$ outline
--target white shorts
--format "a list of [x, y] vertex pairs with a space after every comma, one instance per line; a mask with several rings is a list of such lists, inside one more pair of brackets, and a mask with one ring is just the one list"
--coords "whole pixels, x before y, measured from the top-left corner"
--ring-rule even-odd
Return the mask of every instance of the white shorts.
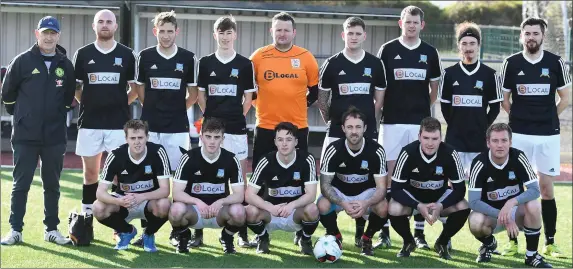
[[272, 216], [271, 214], [271, 220], [266, 226], [267, 231], [270, 232], [277, 230], [280, 230], [288, 232], [294, 232], [298, 231], [302, 229], [302, 225], [294, 222], [294, 214], [295, 210], [293, 210], [289, 216], [282, 218], [284, 217], [280, 217]]
[[[453, 191], [452, 189], [446, 189], [446, 190], [440, 198], [436, 201], [435, 201], [436, 203], [440, 203], [444, 201]], [[423, 203], [418, 200], [406, 190], [404, 190], [410, 197], [419, 203]], [[412, 215], [416, 215], [420, 213], [419, 212], [417, 209], [413, 209]]]
[[535, 171], [551, 176], [560, 176], [560, 135], [543, 136], [519, 134], [520, 133], [513, 133], [512, 142], [512, 147], [522, 150], [525, 154]]
[[[248, 156], [248, 138], [246, 134], [241, 135], [233, 134], [229, 134], [225, 133], [223, 143], [221, 147], [235, 154], [238, 160], [245, 160]], [[201, 141], [199, 138], [199, 146], [203, 146]]]
[[[145, 213], [145, 209], [148, 203], [148, 201], [146, 200], [137, 205], [130, 208], [128, 208], [128, 215], [125, 219], [126, 222], [129, 223], [133, 220], [136, 219], [141, 219], [146, 220]], [[112, 193], [112, 197], [113, 196], [117, 198], [124, 196], [116, 193]]]
[[418, 132], [419, 134], [420, 125], [406, 124], [383, 124], [379, 134], [378, 142], [384, 147], [386, 153], [386, 157], [387, 161], [395, 161], [403, 147], [418, 139]]
[[163, 133], [149, 132], [149, 141], [158, 144], [162, 145], [165, 149], [167, 153], [171, 168], [171, 171], [175, 171], [177, 169], [182, 153], [180, 147], [188, 151], [190, 147], [190, 136], [188, 132], [182, 133]]
[[94, 156], [104, 151], [110, 152], [116, 148], [126, 143], [125, 134], [123, 130], [114, 130], [92, 129], [88, 129], [82, 128], [78, 130], [75, 154], [79, 156], [86, 157]]
[[193, 205], [193, 207], [196, 212], [198, 216], [198, 220], [196, 224], [190, 227], [196, 229], [212, 228], [213, 229], [221, 228], [217, 222], [217, 217], [210, 218], [210, 219], [203, 219], [196, 205]]
[[469, 172], [473, 159], [479, 155], [479, 153], [469, 152], [458, 152], [459, 156], [461, 160], [465, 175], [464, 174], [464, 178], [466, 181], [469, 177]]
[[[376, 188], [371, 188], [364, 191], [358, 195], [354, 196], [348, 196], [339, 191], [337, 188], [333, 187], [333, 188], [339, 197], [344, 201], [349, 201], [366, 200], [370, 199], [374, 194], [376, 190]], [[337, 213], [343, 211], [344, 209], [340, 206], [333, 203], [331, 203], [331, 207], [329, 212], [336, 211]], [[370, 208], [364, 212], [363, 218], [367, 220], [370, 212]]]

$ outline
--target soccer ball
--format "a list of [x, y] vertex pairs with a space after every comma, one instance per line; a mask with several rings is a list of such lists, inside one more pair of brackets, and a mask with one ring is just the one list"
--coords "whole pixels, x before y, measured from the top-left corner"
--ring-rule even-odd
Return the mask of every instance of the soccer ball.
[[315, 257], [319, 262], [332, 263], [336, 262], [342, 255], [342, 251], [338, 244], [335, 236], [330, 235], [326, 235], [321, 237], [316, 241], [313, 252]]

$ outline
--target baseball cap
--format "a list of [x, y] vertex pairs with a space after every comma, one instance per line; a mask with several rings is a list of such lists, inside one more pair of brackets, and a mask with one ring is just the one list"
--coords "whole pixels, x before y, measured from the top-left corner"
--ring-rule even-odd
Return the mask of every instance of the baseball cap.
[[60, 31], [60, 25], [57, 19], [51, 16], [45, 16], [47, 17], [43, 17], [38, 23], [38, 25], [37, 29], [41, 32], [48, 29], [53, 30], [59, 33]]

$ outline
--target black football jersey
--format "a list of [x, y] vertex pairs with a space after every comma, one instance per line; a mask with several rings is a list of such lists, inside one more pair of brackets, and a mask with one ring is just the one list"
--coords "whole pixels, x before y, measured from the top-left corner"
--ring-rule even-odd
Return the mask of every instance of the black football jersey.
[[407, 46], [399, 37], [382, 45], [377, 55], [383, 62], [385, 67], [387, 86], [384, 99], [383, 112], [383, 122], [386, 124], [412, 124], [419, 125], [422, 119], [431, 115], [430, 108], [429, 82], [439, 80], [442, 75], [442, 70], [441, 63], [438, 52], [434, 47], [421, 40], [414, 46]]
[[116, 42], [110, 50], [106, 51], [101, 48], [94, 42], [83, 47], [77, 50], [73, 58], [76, 81], [83, 83], [83, 89], [79, 109], [78, 128], [99, 129], [105, 129], [110, 130], [123, 129], [123, 125], [131, 118], [130, 110], [128, 105], [127, 88], [128, 83], [135, 83], [135, 56], [133, 50], [121, 44]]
[[176, 47], [175, 53], [169, 57], [160, 52], [156, 45], [145, 49], [140, 52], [137, 58], [136, 81], [140, 85], [145, 84], [145, 102], [143, 105], [141, 119], [149, 122], [149, 131], [161, 133], [174, 133], [189, 132], [189, 123], [187, 115], [186, 102], [187, 87], [192, 86], [197, 86], [196, 77], [198, 61], [193, 53], [180, 47]]
[[329, 111], [330, 119], [329, 137], [345, 138], [342, 128], [342, 115], [347, 111], [350, 106], [354, 106], [366, 115], [366, 122], [367, 128], [364, 137], [372, 139], [378, 139], [377, 126], [375, 115], [374, 98], [375, 91], [383, 91], [386, 87], [386, 82], [384, 68], [382, 61], [366, 51], [360, 60], [354, 61], [349, 58], [344, 50], [329, 58], [324, 62], [320, 70], [319, 77], [319, 89], [333, 92], [332, 93]]
[[503, 91], [507, 92], [511, 92], [512, 104], [509, 117], [509, 124], [515, 133], [531, 135], [555, 135], [560, 133], [560, 126], [555, 99], [556, 91], [567, 87], [571, 85], [571, 74], [568, 66], [561, 57], [550, 52], [546, 51], [542, 51], [540, 58], [534, 61], [529, 60], [522, 51], [512, 55], [505, 60], [502, 65], [501, 72]]
[[125, 144], [115, 149], [107, 155], [104, 166], [100, 175], [100, 182], [107, 184], [112, 184], [114, 177], [117, 177], [118, 187], [116, 193], [120, 194], [131, 193], [141, 193], [153, 191], [159, 188], [158, 180], [171, 178], [170, 166], [166, 151], [161, 145], [150, 142], [146, 143], [146, 151], [143, 158], [138, 161], [134, 160], [129, 152], [129, 145]]
[[393, 171], [392, 180], [401, 183], [408, 183], [404, 190], [411, 194], [415, 199], [423, 203], [436, 202], [448, 188], [448, 180], [455, 184], [464, 181], [464, 172], [462, 164], [458, 154], [452, 147], [444, 142], [441, 142], [437, 151], [433, 156], [427, 156], [422, 152], [420, 141], [415, 141], [402, 148], [397, 160], [394, 172]]
[[376, 187], [374, 176], [387, 176], [386, 157], [385, 152], [382, 146], [372, 139], [363, 139], [362, 148], [357, 152], [352, 151], [348, 146], [346, 139], [340, 139], [330, 144], [325, 151], [324, 157], [324, 161], [321, 161], [321, 173], [327, 175], [336, 175], [332, 182], [332, 186], [336, 188], [342, 193], [348, 196], [356, 196], [368, 189]]
[[440, 101], [444, 103], [450, 103], [452, 107], [449, 116], [450, 120], [447, 127], [445, 141], [454, 148], [457, 152], [481, 152], [487, 150], [486, 141], [486, 131], [488, 127], [487, 109], [490, 104], [494, 104], [499, 106], [499, 102], [503, 101], [503, 96], [501, 90], [500, 80], [495, 70], [477, 60], [477, 66], [471, 72], [467, 70], [461, 62], [445, 69], [443, 78], [440, 83]]
[[491, 154], [489, 151], [481, 153], [472, 161], [469, 179], [469, 191], [481, 191], [481, 200], [491, 206], [497, 209], [501, 209], [505, 205], [506, 201], [524, 192], [524, 186], [538, 181], [537, 176], [524, 153], [520, 150], [510, 147], [509, 156], [505, 163], [501, 165], [495, 164], [491, 159]]
[[231, 186], [244, 186], [242, 173], [240, 163], [233, 153], [221, 148], [219, 155], [213, 160], [208, 159], [204, 154], [201, 147], [197, 147], [182, 155], [177, 169], [174, 176], [174, 182], [185, 183], [186, 187], [185, 191], [191, 196], [199, 199], [209, 205], [218, 200], [227, 197], [230, 193]]
[[316, 166], [314, 157], [310, 154], [300, 150], [296, 150], [296, 156], [290, 163], [284, 164], [278, 160], [277, 151], [270, 152], [260, 159], [249, 181], [249, 185], [258, 188], [264, 189], [264, 193], [260, 194], [265, 200], [275, 205], [277, 204], [286, 203], [296, 200], [305, 194], [305, 186], [308, 184], [318, 184], [316, 173]]
[[246, 120], [243, 114], [243, 96], [245, 92], [256, 92], [256, 85], [254, 77], [254, 68], [252, 62], [247, 58], [239, 54], [235, 54], [230, 60], [224, 61], [218, 57], [219, 56], [215, 53], [202, 57], [199, 61], [198, 82], [199, 91], [205, 91], [207, 97], [204, 117], [216, 117], [225, 121], [225, 133], [234, 134], [246, 134]]

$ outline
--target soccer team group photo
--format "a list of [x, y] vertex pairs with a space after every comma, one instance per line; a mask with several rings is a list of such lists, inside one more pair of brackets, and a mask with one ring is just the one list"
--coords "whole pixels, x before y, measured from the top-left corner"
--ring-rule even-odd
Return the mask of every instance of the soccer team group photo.
[[[550, 24], [540, 17], [526, 17], [518, 28], [521, 49], [503, 59], [499, 69], [480, 59], [484, 37], [480, 25], [470, 21], [457, 22], [454, 32], [458, 62], [446, 67], [437, 48], [420, 37], [427, 23], [423, 9], [410, 4], [394, 20], [398, 34], [367, 52], [364, 42], [377, 36], [364, 18], [348, 15], [334, 28], [343, 49], [319, 63], [312, 50], [295, 44], [299, 19], [288, 12], [270, 13], [268, 34], [271, 42], [244, 56], [237, 52], [240, 16], [220, 15], [212, 24], [210, 33], [196, 38], [211, 39], [212, 53], [200, 55], [177, 43], [186, 32], [179, 14], [167, 7], [154, 13], [147, 34], [155, 41], [138, 52], [116, 40], [120, 22], [113, 9], [96, 9], [86, 33], [96, 38], [73, 52], [60, 44], [71, 35], [59, 17], [48, 15], [34, 22], [32, 47], [21, 47], [2, 75], [1, 101], [11, 119], [10, 152], [14, 166], [2, 168], [2, 264], [18, 268], [27, 250], [47, 252], [56, 267], [82, 266], [111, 267], [185, 266], [157, 263], [159, 257], [194, 260], [190, 267], [213, 267], [209, 257], [227, 260], [224, 267], [317, 267], [350, 259], [343, 267], [364, 267], [362, 260], [385, 262], [365, 264], [380, 267], [468, 267], [512, 266], [546, 268], [571, 266], [571, 185], [556, 184], [563, 168], [560, 115], [570, 106], [572, 79], [569, 60], [543, 48]], [[327, 128], [320, 150], [312, 150], [310, 112], [314, 107]], [[58, 260], [66, 250], [80, 259], [112, 255], [114, 263], [70, 263]], [[68, 150], [70, 117], [78, 105], [76, 148]], [[65, 170], [70, 154], [81, 158], [81, 170]], [[286, 253], [294, 256], [293, 263], [271, 263]], [[138, 116], [131, 108], [135, 101], [142, 105]], [[249, 110], [255, 115], [255, 125], [248, 125]], [[193, 108], [203, 114], [194, 125]], [[198, 142], [190, 133], [197, 128]], [[233, 258], [243, 260], [233, 266]]]

